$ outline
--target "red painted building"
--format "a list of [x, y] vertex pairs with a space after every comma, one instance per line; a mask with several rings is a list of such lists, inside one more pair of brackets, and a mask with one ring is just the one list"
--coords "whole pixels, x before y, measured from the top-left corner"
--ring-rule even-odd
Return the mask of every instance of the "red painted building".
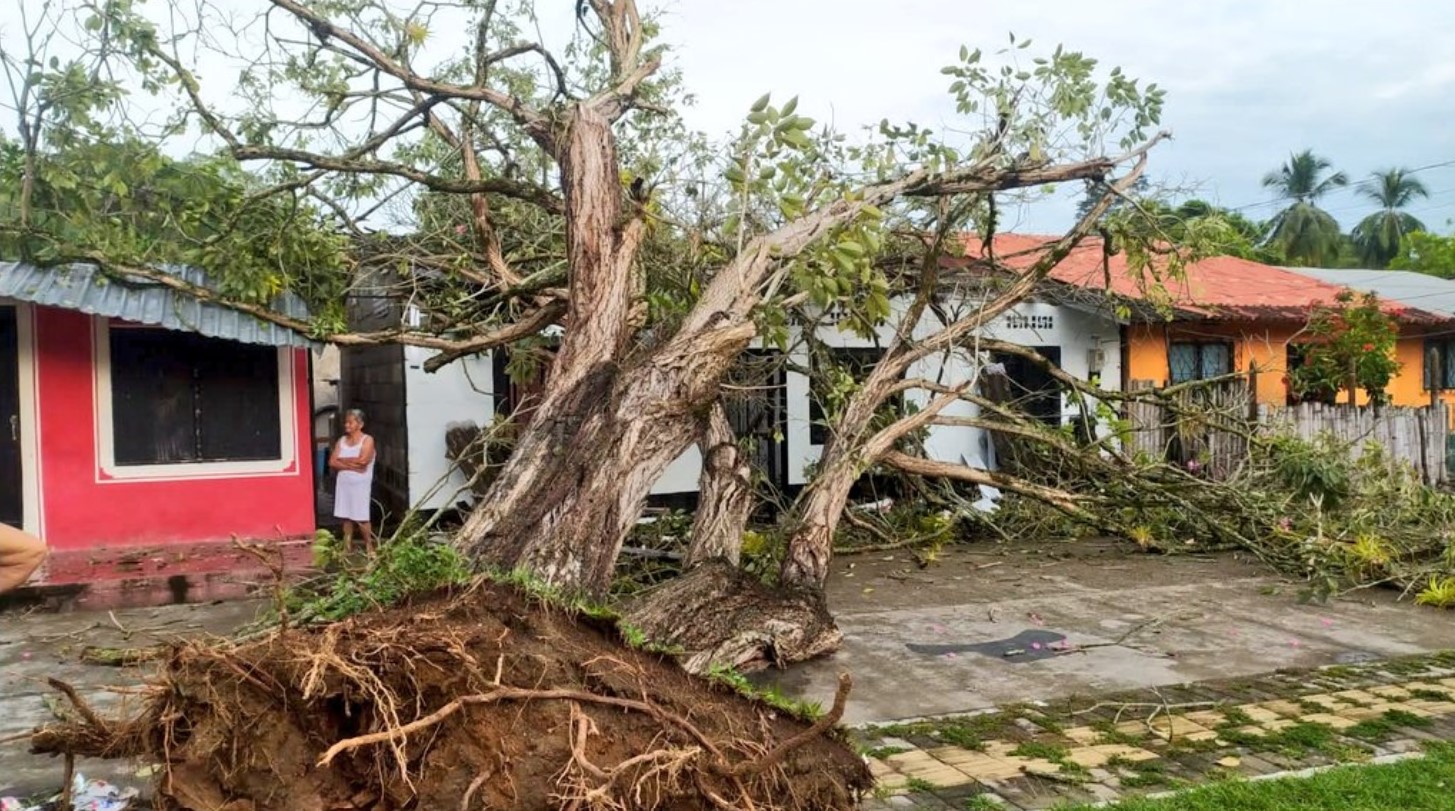
[[33, 584], [83, 604], [130, 604], [234, 596], [265, 580], [258, 557], [237, 547], [234, 540], [263, 544], [266, 555], [280, 550], [293, 566], [305, 559], [315, 525], [310, 429], [309, 355], [304, 337], [153, 288], [110, 291], [83, 268], [66, 272], [0, 264], [0, 419], [9, 421], [0, 435], [0, 519], [45, 538], [51, 556]]

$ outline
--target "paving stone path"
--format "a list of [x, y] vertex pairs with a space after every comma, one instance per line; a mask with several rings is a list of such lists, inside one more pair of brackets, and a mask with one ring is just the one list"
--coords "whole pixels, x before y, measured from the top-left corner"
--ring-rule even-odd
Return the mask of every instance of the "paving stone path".
[[864, 804], [865, 811], [888, 809], [1000, 809], [1030, 811], [1069, 804], [1107, 802], [1130, 796], [1164, 792], [1216, 779], [1260, 777], [1419, 751], [1427, 740], [1455, 741], [1455, 652], [1301, 672], [1283, 671], [1259, 678], [1200, 683], [1137, 692], [1013, 706], [978, 715], [929, 719], [857, 729], [854, 734], [879, 782], [875, 798]]

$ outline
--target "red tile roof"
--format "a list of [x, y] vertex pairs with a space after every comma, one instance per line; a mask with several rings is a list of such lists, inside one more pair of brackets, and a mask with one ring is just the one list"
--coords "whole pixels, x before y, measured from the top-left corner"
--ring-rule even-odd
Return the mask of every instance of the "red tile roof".
[[[1088, 236], [1049, 275], [1057, 281], [1085, 289], [1108, 292], [1123, 298], [1171, 305], [1183, 318], [1244, 321], [1306, 321], [1311, 305], [1333, 303], [1343, 287], [1269, 265], [1230, 256], [1213, 256], [1185, 266], [1184, 279], [1140, 277], [1129, 268], [1126, 256], [1120, 252], [1104, 260], [1102, 239]], [[1017, 234], [997, 235], [991, 244], [998, 259], [1014, 268], [1029, 268], [1039, 257], [1040, 253], [1060, 237]], [[1406, 323], [1431, 323], [1449, 320], [1443, 316], [1387, 302], [1386, 310]], [[984, 257], [986, 244], [972, 235], [965, 240], [967, 257]]]

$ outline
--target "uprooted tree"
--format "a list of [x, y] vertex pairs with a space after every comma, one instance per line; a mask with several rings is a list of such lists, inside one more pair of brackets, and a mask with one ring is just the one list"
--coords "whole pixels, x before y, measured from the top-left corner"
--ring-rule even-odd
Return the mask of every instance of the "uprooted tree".
[[[747, 347], [785, 345], [829, 311], [866, 333], [889, 325], [893, 337], [884, 361], [839, 412], [817, 477], [795, 505], [780, 583], [811, 604], [823, 587], [832, 535], [851, 482], [875, 463], [1003, 485], [1002, 477], [967, 469], [945, 471], [901, 453], [898, 441], [971, 392], [966, 384], [903, 378], [917, 362], [973, 344], [978, 328], [1026, 296], [1142, 173], [1163, 95], [1070, 50], [1027, 60], [1024, 41], [988, 58], [966, 48], [944, 72], [968, 135], [946, 137], [915, 125], [883, 124], [867, 138], [851, 141], [765, 95], [750, 107], [740, 133], [721, 151], [685, 128], [675, 111], [684, 98], [650, 20], [629, 0], [580, 2], [577, 37], [559, 56], [527, 38], [529, 11], [512, 15], [496, 4], [422, 4], [409, 11], [366, 0], [326, 5], [271, 0], [255, 27], [202, 7], [172, 7], [161, 25], [122, 1], [86, 7], [87, 56], [27, 75], [38, 99], [98, 76], [110, 78], [83, 120], [39, 104], [20, 150], [24, 192], [11, 230], [39, 260], [88, 260], [345, 344], [397, 341], [440, 349], [431, 369], [464, 355], [531, 342], [552, 323], [564, 328], [531, 419], [455, 541], [479, 567], [525, 570], [561, 589], [601, 594], [655, 479], [700, 437], [708, 449], [704, 491], [729, 493], [701, 512], [701, 558], [730, 557], [745, 516], [740, 467], [730, 456], [718, 408], [723, 378]], [[383, 267], [424, 306], [427, 326], [359, 334], [330, 321], [299, 323], [262, 305], [296, 279], [260, 268], [234, 286], [250, 296], [195, 288], [155, 267], [156, 256], [119, 237], [88, 245], [89, 234], [51, 230], [31, 213], [38, 188], [71, 195], [54, 157], [126, 137], [156, 144], [197, 129], [223, 160], [251, 166], [238, 208], [277, 204], [349, 239], [348, 251], [326, 245], [340, 275]], [[950, 318], [944, 302], [958, 294], [938, 279], [940, 254], [956, 255], [961, 232], [995, 233], [999, 206], [1066, 181], [1096, 181], [1112, 191], [1029, 265], [981, 252], [975, 304]], [[124, 82], [125, 75], [180, 110], [158, 134], [98, 114], [127, 109]], [[180, 257], [223, 272], [240, 215], [205, 211], [209, 229], [188, 242], [209, 248]], [[236, 88], [211, 86], [198, 71], [199, 54], [245, 48], [259, 57], [243, 65]], [[933, 392], [928, 408], [886, 427], [873, 418], [883, 398], [911, 389]], [[111, 164], [102, 197], [135, 197], [124, 165]], [[806, 640], [793, 659], [825, 648]], [[929, 333], [919, 328], [927, 312], [940, 317]], [[1128, 227], [1123, 251], [1143, 244]], [[396, 226], [387, 238], [369, 230], [382, 223]], [[701, 621], [678, 610], [678, 625]]]
[[[438, 350], [428, 369], [497, 348], [547, 364], [541, 390], [453, 545], [476, 568], [520, 573], [557, 593], [603, 594], [654, 481], [695, 442], [705, 462], [685, 575], [632, 607], [631, 622], [688, 653], [685, 665], [786, 663], [831, 650], [839, 637], [822, 599], [836, 530], [854, 482], [876, 467], [1018, 493], [1092, 524], [1116, 526], [1112, 490], [1156, 495], [1149, 504], [1194, 515], [1195, 476], [1126, 458], [1112, 433], [1081, 444], [986, 394], [977, 379], [938, 376], [951, 355], [977, 370], [988, 353], [1015, 354], [1044, 367], [1089, 413], [1125, 397], [1068, 376], [1033, 351], [984, 338], [981, 328], [1036, 291], [1056, 264], [1093, 232], [1105, 251], [1125, 251], [1148, 274], [1174, 272], [1189, 243], [1218, 243], [1214, 219], [1171, 235], [1127, 194], [1143, 174], [1163, 96], [1065, 49], [1029, 59], [1025, 41], [990, 56], [967, 49], [944, 72], [960, 122], [943, 133], [886, 122], [859, 140], [820, 127], [789, 102], [754, 101], [738, 134], [723, 146], [688, 130], [676, 112], [686, 100], [651, 21], [629, 0], [576, 2], [577, 36], [558, 54], [529, 39], [530, 7], [426, 2], [408, 9], [370, 0], [312, 4], [270, 0], [252, 21], [181, 3], [149, 17], [124, 0], [82, 6], [76, 58], [38, 59], [59, 16], [24, 21], [30, 57], [5, 54], [21, 116], [21, 140], [0, 142], [0, 252], [38, 263], [93, 262], [122, 283], [158, 283], [342, 345], [400, 342]], [[288, 745], [357, 733], [324, 798], [370, 802], [360, 784], [407, 803], [433, 749], [409, 736], [467, 708], [526, 703], [569, 735], [533, 788], [540, 804], [612, 808], [653, 784], [663, 807], [686, 792], [711, 808], [776, 796], [766, 807], [845, 807], [864, 778], [851, 765], [817, 797], [785, 791], [812, 759], [799, 750], [827, 724], [776, 730], [763, 741], [730, 742], [667, 711], [691, 703], [690, 691], [622, 699], [671, 679], [645, 657], [605, 658], [599, 633], [567, 652], [512, 651], [511, 627], [572, 635], [485, 584], [470, 605], [428, 606], [439, 627], [421, 634], [409, 609], [318, 628], [286, 628], [260, 642], [175, 653], [151, 715], [120, 731], [93, 723], [85, 734], [42, 747], [166, 754], [178, 717], [207, 730], [187, 756], [201, 772], [172, 783], [205, 793], [177, 801], [211, 807], [227, 796], [251, 796], [255, 748], [228, 746], [243, 724], [272, 724], [279, 691], [329, 711], [280, 732]], [[809, 347], [825, 323], [883, 340], [883, 357], [859, 379], [844, 378], [824, 416], [830, 438], [810, 484], [786, 512], [781, 567], [770, 588], [734, 567], [755, 497], [751, 467], [722, 404], [746, 349]], [[1097, 483], [1098, 493], [1079, 492], [1054, 478], [939, 461], [917, 453], [912, 438], [934, 425], [977, 427], [1024, 439]], [[1007, 209], [1067, 181], [1093, 181], [1104, 192], [1068, 232], [1025, 254], [999, 255], [993, 238]], [[427, 317], [383, 331], [349, 332], [338, 299], [364, 276], [387, 279]], [[468, 800], [516, 750], [504, 724], [431, 787]], [[626, 709], [651, 751], [604, 766], [595, 729], [613, 709]], [[430, 712], [406, 723], [397, 700], [419, 686], [409, 662], [429, 660], [465, 678], [428, 693]], [[284, 289], [304, 295], [318, 316], [302, 323], [267, 306]], [[165, 262], [201, 265], [220, 285], [202, 289], [166, 272]], [[761, 725], [770, 714], [726, 711], [719, 732]], [[200, 67], [241, 62], [237, 87], [217, 85]], [[174, 158], [176, 139], [199, 136], [215, 154]], [[212, 757], [228, 747], [243, 768], [216, 775]], [[479, 613], [492, 596], [509, 616]], [[1209, 531], [1235, 537], [1242, 528], [1219, 523]], [[884, 408], [913, 393], [915, 409]], [[402, 780], [372, 779], [397, 764]], [[160, 101], [126, 95], [133, 83]]]

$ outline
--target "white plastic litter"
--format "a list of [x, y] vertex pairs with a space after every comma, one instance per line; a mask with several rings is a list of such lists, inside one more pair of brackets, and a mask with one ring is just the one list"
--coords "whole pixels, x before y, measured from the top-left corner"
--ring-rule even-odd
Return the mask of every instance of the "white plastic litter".
[[118, 787], [103, 780], [87, 780], [81, 773], [75, 773], [72, 783], [72, 809], [62, 809], [59, 805], [61, 797], [59, 793], [40, 805], [26, 805], [20, 799], [12, 797], [0, 797], [0, 811], [78, 811], [127, 811], [139, 794], [138, 789]]

